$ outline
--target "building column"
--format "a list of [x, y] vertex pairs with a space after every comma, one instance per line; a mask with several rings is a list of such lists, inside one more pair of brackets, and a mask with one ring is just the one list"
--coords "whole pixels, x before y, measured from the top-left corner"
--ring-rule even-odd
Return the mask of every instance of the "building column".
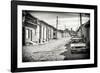
[[39, 29], [40, 27], [39, 32], [39, 43], [41, 43], [41, 38], [42, 40], [41, 36], [42, 32], [42, 27], [40, 23]]
[[48, 41], [48, 27], [46, 25], [46, 41]]

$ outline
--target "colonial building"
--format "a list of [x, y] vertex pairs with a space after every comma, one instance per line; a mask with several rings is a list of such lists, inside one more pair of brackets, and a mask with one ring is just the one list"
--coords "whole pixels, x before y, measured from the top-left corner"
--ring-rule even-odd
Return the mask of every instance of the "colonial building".
[[54, 27], [45, 22], [41, 20], [39, 21], [40, 23], [40, 34], [39, 32], [40, 36], [40, 42], [44, 43], [45, 42], [49, 41], [49, 40], [53, 39]]
[[90, 43], [89, 45], [90, 41], [90, 19], [89, 21], [81, 25], [77, 31], [77, 36], [82, 37], [89, 47]]
[[23, 18], [22, 22], [23, 20], [22, 24], [23, 22], [23, 33], [22, 31], [23, 35], [22, 33], [23, 39], [23, 45], [31, 45], [29, 44], [34, 45], [43, 44], [49, 41], [49, 40], [62, 38], [63, 34], [63, 31], [61, 30], [59, 30], [45, 22], [45, 21], [39, 19], [35, 17], [28, 12], [27, 11], [23, 11], [23, 15], [22, 20]]
[[24, 11], [22, 12], [26, 15], [23, 15], [23, 19], [24, 17], [23, 22], [23, 36], [24, 40], [23, 38], [24, 46], [25, 44], [29, 44], [33, 43], [34, 44], [39, 43], [39, 33], [38, 35], [40, 28], [40, 24], [37, 18], [34, 17], [29, 14], [28, 12]]

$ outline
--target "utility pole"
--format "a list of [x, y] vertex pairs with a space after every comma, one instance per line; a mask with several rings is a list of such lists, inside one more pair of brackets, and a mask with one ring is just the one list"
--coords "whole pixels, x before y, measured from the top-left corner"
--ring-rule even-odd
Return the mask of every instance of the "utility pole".
[[82, 26], [81, 28], [82, 24], [82, 14], [80, 12], [80, 24], [81, 30], [80, 28], [81, 32], [81, 38], [82, 36]]
[[73, 34], [72, 30], [73, 30], [71, 27], [71, 37]]
[[66, 25], [64, 26], [65, 28], [66, 31]]
[[57, 40], [57, 36], [58, 24], [58, 17], [57, 15], [56, 26], [56, 38]]
[[64, 37], [66, 37], [66, 24], [65, 27], [65, 33]]

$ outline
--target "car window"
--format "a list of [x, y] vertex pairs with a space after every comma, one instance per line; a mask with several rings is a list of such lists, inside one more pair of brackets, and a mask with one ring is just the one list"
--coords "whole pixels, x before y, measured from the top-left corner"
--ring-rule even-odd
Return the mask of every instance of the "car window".
[[77, 46], [75, 47], [71, 47], [74, 48], [85, 48], [85, 46]]
[[75, 39], [70, 42], [74, 43], [78, 43], [85, 42], [81, 39]]

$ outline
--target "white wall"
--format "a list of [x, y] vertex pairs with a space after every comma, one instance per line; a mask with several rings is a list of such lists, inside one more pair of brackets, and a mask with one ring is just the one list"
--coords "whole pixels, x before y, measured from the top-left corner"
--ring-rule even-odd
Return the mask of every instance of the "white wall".
[[[11, 44], [10, 40], [11, 42], [10, 35], [11, 33], [10, 28], [11, 30], [10, 19], [11, 15], [10, 10], [10, 0], [0, 0], [0, 73], [10, 73], [10, 57], [11, 51], [10, 44], [11, 46], [10, 42]], [[98, 10], [99, 8], [98, 13], [99, 13], [98, 16], [99, 16], [98, 19], [100, 19], [100, 0], [32, 0], [34, 1], [38, 1], [51, 2], [62, 3], [66, 3], [81, 4], [87, 4], [94, 5], [98, 5]], [[40, 71], [36, 73], [53, 73], [51, 72], [60, 73], [100, 73], [100, 66], [98, 67], [99, 68], [93, 68], [79, 69], [62, 70], [48, 71]], [[99, 52], [100, 50], [100, 46], [98, 46], [99, 51], [98, 49]], [[99, 64], [100, 65], [100, 61], [100, 57], [99, 56]], [[100, 33], [99, 32], [98, 37], [100, 37]], [[100, 26], [100, 25], [98, 25], [98, 29]], [[29, 73], [33, 73], [31, 72], [26, 72]], [[100, 22], [97, 23], [100, 24]], [[100, 31], [100, 29], [97, 30]], [[100, 38], [98, 39], [99, 41], [100, 39]], [[97, 42], [100, 43], [100, 41]], [[98, 55], [100, 56], [100, 53]]]

